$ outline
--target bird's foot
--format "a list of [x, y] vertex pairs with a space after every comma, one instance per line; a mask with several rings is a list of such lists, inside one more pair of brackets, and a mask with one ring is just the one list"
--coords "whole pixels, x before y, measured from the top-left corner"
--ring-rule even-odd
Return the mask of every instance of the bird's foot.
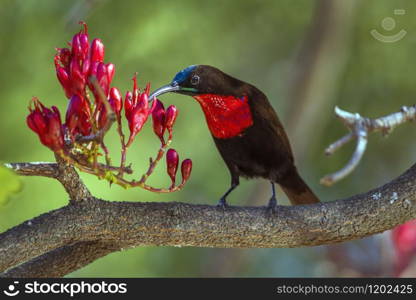
[[217, 206], [218, 208], [222, 208], [224, 211], [229, 205], [227, 203], [225, 198], [221, 198], [218, 203]]
[[272, 196], [269, 201], [267, 208], [267, 211], [272, 214], [276, 214], [277, 212], [277, 201], [275, 196]]

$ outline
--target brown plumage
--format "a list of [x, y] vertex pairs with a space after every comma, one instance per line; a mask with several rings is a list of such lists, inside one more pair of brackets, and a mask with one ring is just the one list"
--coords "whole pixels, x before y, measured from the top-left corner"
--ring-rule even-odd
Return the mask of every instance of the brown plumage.
[[254, 86], [234, 78], [211, 66], [200, 65], [189, 67], [178, 73], [170, 85], [155, 91], [152, 95], [158, 95], [171, 91], [192, 96], [199, 102], [205, 114], [206, 119], [216, 145], [231, 174], [231, 186], [221, 199], [219, 205], [226, 206], [226, 197], [239, 183], [240, 176], [248, 178], [261, 177], [272, 181], [273, 193], [268, 206], [274, 208], [276, 203], [273, 183], [278, 183], [294, 205], [316, 203], [320, 201], [299, 175], [294, 163], [294, 159], [289, 141], [285, 131], [276, 113], [263, 93]]

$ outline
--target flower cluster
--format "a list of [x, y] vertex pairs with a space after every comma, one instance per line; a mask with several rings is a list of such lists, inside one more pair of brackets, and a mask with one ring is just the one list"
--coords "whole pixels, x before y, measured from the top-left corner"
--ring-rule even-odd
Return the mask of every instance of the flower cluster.
[[[133, 90], [126, 92], [124, 100], [118, 88], [111, 86], [115, 71], [114, 63], [104, 63], [105, 49], [103, 42], [99, 39], [94, 39], [90, 42], [86, 23], [81, 22], [82, 28], [79, 33], [75, 34], [68, 48], [58, 48], [54, 60], [57, 77], [68, 100], [68, 104], [65, 116], [65, 123], [62, 123], [59, 111], [55, 106], [47, 108], [36, 98], [32, 99], [27, 119], [27, 123], [30, 129], [37, 133], [42, 144], [46, 146], [69, 163], [81, 170], [125, 187], [139, 186], [148, 190], [156, 192], [171, 192], [181, 189], [190, 176], [193, 163], [188, 159], [184, 160], [181, 165], [182, 181], [180, 185], [175, 184], [179, 161], [179, 157], [176, 151], [168, 148], [172, 140], [173, 128], [178, 112], [175, 106], [170, 106], [165, 110], [163, 104], [157, 99], [149, 99], [150, 89], [149, 83], [142, 92], [138, 87], [136, 73], [133, 78]], [[147, 172], [138, 181], [125, 179], [123, 174], [133, 174], [131, 168], [126, 166], [126, 159], [127, 151], [147, 121], [150, 115], [153, 121], [153, 129], [161, 144], [155, 159], [151, 159]], [[146, 181], [166, 152], [167, 172], [173, 183], [168, 189], [154, 188], [146, 184]], [[108, 149], [104, 142], [104, 137], [115, 121], [121, 144], [121, 157], [120, 166], [112, 166]], [[126, 142], [122, 126], [123, 122], [122, 109], [130, 132], [129, 137]], [[103, 153], [105, 157], [105, 163], [100, 163], [99, 158]], [[165, 139], [165, 132], [169, 133]]]
[[53, 151], [60, 151], [64, 146], [64, 138], [63, 129], [60, 116], [59, 110], [54, 106], [50, 109], [45, 107], [38, 99], [34, 98], [33, 103], [34, 108], [29, 108], [30, 112], [29, 116], [27, 118], [27, 123], [30, 128], [37, 133], [38, 133], [41, 143], [48, 147]]
[[[158, 136], [162, 144], [166, 142], [164, 136], [167, 130], [170, 138], [172, 137], [173, 129], [173, 124], [174, 124], [178, 114], [176, 107], [172, 105], [165, 110], [163, 103], [158, 100], [155, 100], [155, 106], [152, 112], [153, 125], [153, 129], [154, 133]], [[173, 149], [169, 149], [166, 155], [167, 159], [167, 170], [172, 182], [172, 185], [174, 185], [176, 180], [176, 175], [178, 168], [179, 157], [177, 152]], [[189, 159], [187, 159], [182, 162], [181, 168], [182, 178], [183, 182], [187, 180], [190, 176], [191, 171], [192, 167], [192, 161]]]

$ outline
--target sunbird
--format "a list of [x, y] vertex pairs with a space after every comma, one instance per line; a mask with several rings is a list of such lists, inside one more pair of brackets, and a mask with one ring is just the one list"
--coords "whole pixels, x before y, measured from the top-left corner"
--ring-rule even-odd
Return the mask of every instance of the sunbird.
[[275, 111], [264, 93], [254, 86], [233, 77], [212, 66], [204, 65], [192, 65], [177, 73], [171, 83], [156, 90], [150, 95], [149, 99], [171, 92], [193, 97], [200, 104], [206, 119], [207, 124], [220, 154], [229, 170], [231, 177], [231, 186], [220, 199], [218, 205], [223, 208], [227, 207], [226, 197], [239, 185], [240, 176], [247, 178], [261, 177], [271, 181], [272, 189], [272, 195], [267, 206], [274, 211], [277, 204], [274, 183], [278, 183], [293, 205], [310, 204], [319, 202], [318, 198], [300, 176], [294, 163], [294, 159], [288, 137]]

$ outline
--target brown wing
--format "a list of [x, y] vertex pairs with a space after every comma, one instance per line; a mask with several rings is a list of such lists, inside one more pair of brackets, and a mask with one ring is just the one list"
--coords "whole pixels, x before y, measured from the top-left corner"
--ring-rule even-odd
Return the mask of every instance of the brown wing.
[[257, 88], [253, 87], [257, 95], [252, 98], [257, 100], [249, 102], [253, 113], [253, 117], [256, 121], [261, 122], [264, 129], [269, 130], [276, 135], [276, 137], [282, 145], [287, 152], [289, 158], [293, 161], [293, 156], [289, 140], [285, 130], [278, 117], [275, 111], [269, 102], [266, 96], [260, 91]]

